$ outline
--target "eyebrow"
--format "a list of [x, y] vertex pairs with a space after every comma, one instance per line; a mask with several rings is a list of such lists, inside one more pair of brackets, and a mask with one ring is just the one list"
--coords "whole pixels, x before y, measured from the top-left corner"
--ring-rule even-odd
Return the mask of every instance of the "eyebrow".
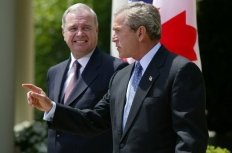
[[113, 30], [117, 30], [120, 29], [120, 26], [113, 26], [112, 28]]

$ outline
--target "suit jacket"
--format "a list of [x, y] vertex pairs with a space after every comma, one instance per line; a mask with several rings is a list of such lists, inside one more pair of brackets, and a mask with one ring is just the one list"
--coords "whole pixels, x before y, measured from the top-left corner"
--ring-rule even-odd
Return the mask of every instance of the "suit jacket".
[[[98, 133], [111, 127], [113, 132], [113, 153], [181, 153], [185, 152], [198, 153], [205, 153], [208, 139], [208, 132], [206, 123], [205, 108], [205, 90], [203, 78], [200, 70], [195, 64], [184, 58], [176, 55], [168, 51], [162, 46], [149, 64], [140, 82], [133, 101], [127, 121], [124, 129], [122, 129], [122, 125], [123, 111], [126, 99], [127, 86], [131, 75], [133, 71], [133, 65], [130, 65], [119, 71], [112, 77], [109, 87], [108, 93], [98, 103], [93, 110], [76, 110], [58, 105], [55, 112], [53, 120], [49, 125], [50, 127], [68, 131], [84, 135]], [[61, 124], [66, 121], [67, 124]]]
[[[81, 76], [78, 81], [77, 85], [65, 104], [66, 105], [76, 108], [83, 109], [87, 108], [92, 109], [95, 105], [97, 101], [99, 101], [107, 90], [110, 79], [114, 72], [124, 66], [125, 66], [125, 62], [123, 65], [122, 61], [100, 52], [96, 49], [93, 53]], [[48, 129], [48, 152], [51, 153], [112, 153], [112, 136], [111, 129], [97, 136], [81, 136], [59, 131], [52, 129]], [[70, 59], [65, 61], [50, 68], [48, 72], [48, 95], [50, 99], [56, 102], [61, 103], [63, 95], [62, 93], [64, 82], [66, 78], [66, 74], [68, 70]]]

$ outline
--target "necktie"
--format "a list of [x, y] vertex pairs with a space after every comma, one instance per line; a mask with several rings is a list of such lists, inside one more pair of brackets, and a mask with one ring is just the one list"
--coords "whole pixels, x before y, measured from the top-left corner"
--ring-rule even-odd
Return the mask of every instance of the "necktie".
[[78, 61], [75, 61], [72, 66], [73, 72], [73, 74], [64, 92], [64, 104], [65, 104], [74, 87], [76, 83], [78, 78], [81, 65], [80, 65]]
[[134, 75], [132, 81], [132, 86], [134, 90], [135, 91], [136, 91], [140, 80], [142, 76], [142, 69], [143, 69], [140, 63], [138, 62], [135, 66]]
[[130, 111], [130, 107], [131, 108], [135, 93], [136, 93], [137, 88], [142, 76], [142, 71], [143, 69], [140, 63], [138, 62], [135, 66], [134, 70], [134, 74], [132, 79], [131, 80], [131, 86], [129, 86], [127, 92], [128, 92], [127, 95], [127, 99], [126, 103], [124, 107], [123, 122], [122, 127], [123, 125], [123, 130], [124, 128]]

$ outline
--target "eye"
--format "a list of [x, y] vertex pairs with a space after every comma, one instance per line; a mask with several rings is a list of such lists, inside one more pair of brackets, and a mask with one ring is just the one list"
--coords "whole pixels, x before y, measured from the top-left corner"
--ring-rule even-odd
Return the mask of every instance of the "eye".
[[118, 29], [114, 29], [114, 33], [117, 34], [121, 33], [120, 32], [120, 30]]
[[120, 31], [120, 29], [116, 27], [114, 29], [113, 27], [113, 31], [116, 33], [119, 33]]
[[74, 32], [78, 29], [75, 27], [70, 27], [68, 30], [68, 31], [73, 32]]
[[90, 26], [84, 26], [82, 29], [82, 31], [88, 31], [92, 30], [92, 27]]

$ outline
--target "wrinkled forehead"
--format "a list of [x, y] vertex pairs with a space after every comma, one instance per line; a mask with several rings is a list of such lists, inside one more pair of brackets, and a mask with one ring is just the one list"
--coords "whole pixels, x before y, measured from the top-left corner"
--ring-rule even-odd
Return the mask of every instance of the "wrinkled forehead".
[[77, 8], [79, 9], [68, 10], [70, 11], [66, 12], [66, 14], [63, 19], [63, 25], [64, 27], [68, 20], [69, 22], [71, 18], [73, 20], [80, 21], [80, 20], [90, 23], [88, 24], [92, 24], [97, 27], [98, 26], [97, 19], [96, 15], [94, 13], [87, 9], [83, 8]]
[[65, 18], [66, 21], [68, 19], [66, 18], [72, 17], [78, 19], [80, 19], [93, 20], [93, 22], [95, 17], [94, 16], [90, 11], [82, 9], [77, 9], [79, 10], [75, 10], [68, 12]]

